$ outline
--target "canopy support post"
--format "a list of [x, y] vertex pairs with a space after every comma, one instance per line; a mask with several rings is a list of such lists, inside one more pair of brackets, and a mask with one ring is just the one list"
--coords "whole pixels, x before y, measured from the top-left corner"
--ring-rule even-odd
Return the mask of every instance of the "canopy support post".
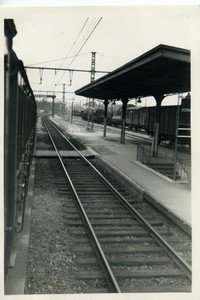
[[153, 150], [153, 157], [157, 157], [158, 153], [159, 138], [160, 126], [161, 107], [162, 100], [164, 99], [164, 95], [160, 94], [161, 95], [154, 95], [154, 97], [156, 101], [156, 118], [154, 128], [154, 133]]
[[104, 110], [104, 129], [103, 136], [106, 137], [107, 122], [107, 111], [108, 103], [108, 99], [107, 99], [103, 102], [105, 107]]
[[125, 144], [125, 132], [126, 118], [126, 114], [127, 104], [129, 100], [127, 99], [129, 98], [123, 98], [122, 101], [123, 104], [122, 109], [122, 116], [121, 131], [121, 144]]

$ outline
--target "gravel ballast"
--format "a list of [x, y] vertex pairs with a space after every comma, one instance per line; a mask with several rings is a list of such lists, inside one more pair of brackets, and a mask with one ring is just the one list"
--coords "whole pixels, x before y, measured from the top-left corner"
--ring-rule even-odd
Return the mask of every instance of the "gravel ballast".
[[57, 189], [51, 168], [53, 161], [45, 159], [36, 159], [36, 166], [33, 204], [32, 208], [31, 227], [28, 254], [25, 288], [25, 294], [41, 294], [76, 293], [80, 292], [77, 286], [74, 274], [77, 270], [74, 256], [70, 251], [70, 235], [65, 224], [62, 215], [62, 208], [61, 199], [57, 194]]

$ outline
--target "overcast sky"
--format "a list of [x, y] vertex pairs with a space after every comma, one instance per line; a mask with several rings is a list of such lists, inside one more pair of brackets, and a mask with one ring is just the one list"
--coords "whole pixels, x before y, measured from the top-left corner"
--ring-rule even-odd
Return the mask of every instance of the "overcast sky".
[[[195, 32], [198, 12], [197, 7], [187, 6], [134, 6], [130, 7], [96, 7], [90, 8], [86, 7], [42, 8], [24, 8], [9, 10], [8, 17], [13, 18], [18, 32], [14, 40], [13, 48], [18, 55], [19, 59], [23, 60], [25, 66], [31, 65], [39, 67], [48, 67], [82, 69], [89, 70], [91, 67], [91, 52], [96, 51], [96, 70], [111, 71], [137, 57], [147, 51], [160, 44], [164, 44], [184, 48], [191, 50], [195, 46], [196, 38]], [[44, 70], [42, 75], [38, 70], [28, 70], [28, 75], [33, 90], [48, 90], [52, 92], [56, 90], [62, 91], [64, 82], [66, 85], [66, 91], [73, 94], [66, 94], [66, 99], [79, 98], [72, 93], [90, 82], [90, 73], [74, 72], [72, 73], [59, 71], [57, 72]], [[57, 99], [62, 98], [62, 94], [57, 94]], [[103, 75], [96, 74], [96, 79]]]

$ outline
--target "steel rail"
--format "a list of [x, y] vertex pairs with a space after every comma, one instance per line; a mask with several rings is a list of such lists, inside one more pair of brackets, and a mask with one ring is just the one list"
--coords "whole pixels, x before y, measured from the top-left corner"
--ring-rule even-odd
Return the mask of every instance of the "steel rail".
[[[147, 136], [138, 136], [136, 132], [136, 135], [133, 131], [132, 133], [126, 131], [125, 133], [125, 137], [127, 137], [133, 139], [145, 141], [150, 143], [149, 144], [153, 142], [153, 139]], [[107, 127], [109, 130], [110, 131], [114, 133], [118, 134], [122, 133], [121, 132], [120, 128], [119, 131], [117, 128]], [[95, 124], [96, 128], [97, 127], [103, 128], [103, 125], [99, 124]], [[109, 124], [108, 126], [110, 126]]]
[[114, 193], [121, 201], [124, 205], [131, 213], [146, 229], [149, 233], [154, 239], [165, 251], [174, 261], [190, 280], [192, 279], [192, 272], [191, 268], [188, 263], [184, 261], [165, 239], [157, 232], [156, 231], [141, 215], [137, 210], [132, 207], [129, 203], [112, 185], [84, 156], [66, 137], [55, 125], [51, 122], [52, 125], [74, 149], [81, 157], [85, 162], [87, 164], [96, 172], [103, 182], [107, 183], [106, 184]]
[[[145, 141], [149, 143], [150, 145], [153, 141], [153, 138], [143, 135], [145, 136], [140, 135], [142, 136], [137, 135], [137, 133], [128, 131], [126, 129], [125, 136], [126, 137], [137, 140], [141, 141]], [[111, 132], [116, 133], [114, 134], [119, 134], [121, 133], [121, 129], [119, 128], [114, 128], [110, 125], [107, 125], [107, 129]], [[104, 128], [103, 127], [104, 125], [96, 123], [94, 123], [94, 127]]]
[[[107, 283], [111, 290], [111, 292], [120, 293], [121, 293], [119, 286], [110, 266], [108, 262], [100, 244], [91, 224], [88, 218], [84, 208], [82, 204], [74, 186], [68, 173], [66, 169], [62, 158], [54, 142], [50, 132], [47, 126], [44, 121], [44, 124], [50, 138], [54, 148], [58, 156], [60, 162], [64, 171], [68, 181], [69, 181], [70, 187], [73, 193], [81, 212], [83, 218], [86, 225], [89, 230], [90, 235], [95, 245], [95, 251], [98, 256], [101, 260], [101, 265], [103, 265], [104, 269], [106, 272]], [[51, 125], [56, 128], [52, 123]]]

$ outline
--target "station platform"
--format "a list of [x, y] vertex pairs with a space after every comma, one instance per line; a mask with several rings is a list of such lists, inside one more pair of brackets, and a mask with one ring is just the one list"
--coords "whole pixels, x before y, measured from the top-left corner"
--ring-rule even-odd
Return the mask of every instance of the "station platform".
[[125, 144], [120, 144], [120, 134], [107, 130], [106, 137], [103, 137], [103, 129], [99, 125], [93, 124], [93, 130], [89, 130], [87, 122], [83, 123], [79, 118], [74, 118], [72, 124], [69, 120], [67, 121], [60, 117], [54, 116], [52, 120], [58, 124], [71, 135], [76, 138], [88, 148], [92, 153], [96, 153], [103, 162], [108, 165], [122, 175], [129, 183], [134, 185], [136, 188], [149, 197], [152, 201], [156, 203], [182, 222], [191, 228], [192, 227], [191, 208], [191, 183], [187, 182], [182, 183], [173, 181], [149, 168], [141, 164], [136, 160], [137, 150], [137, 146], [131, 138], [126, 138]]

